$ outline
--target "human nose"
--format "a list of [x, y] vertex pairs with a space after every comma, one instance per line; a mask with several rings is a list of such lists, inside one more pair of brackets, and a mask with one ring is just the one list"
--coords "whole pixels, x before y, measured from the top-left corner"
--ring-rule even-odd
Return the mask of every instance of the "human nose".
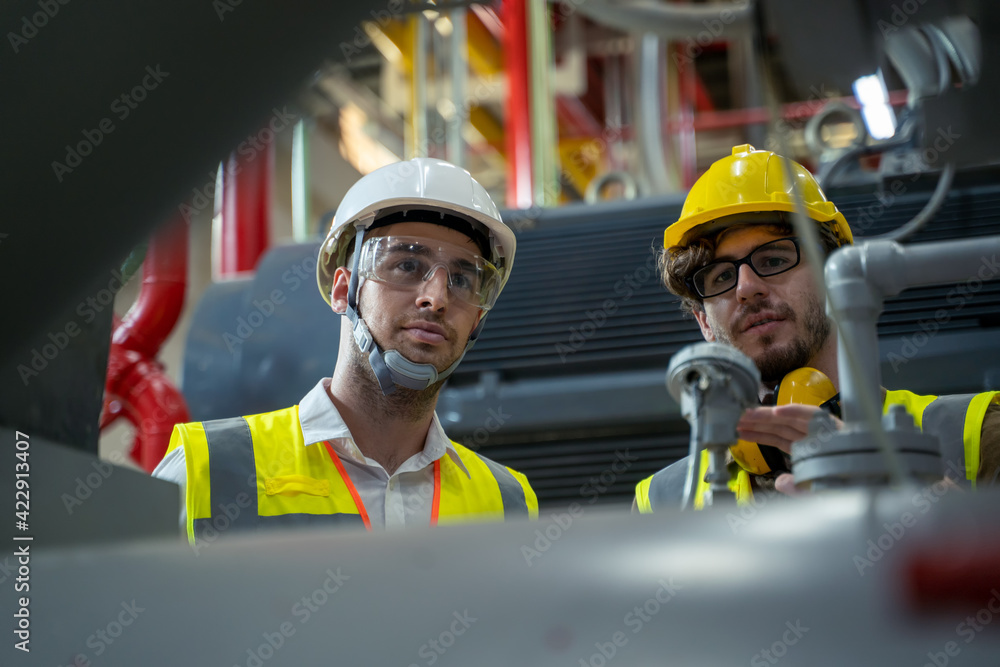
[[436, 311], [443, 311], [447, 306], [449, 294], [448, 274], [445, 266], [433, 266], [429, 275], [419, 283], [419, 289], [417, 299], [418, 308], [429, 308]]
[[767, 284], [764, 279], [757, 275], [748, 262], [740, 266], [738, 272], [738, 283], [736, 288], [737, 296], [740, 301], [744, 301], [759, 296], [766, 296], [769, 292]]

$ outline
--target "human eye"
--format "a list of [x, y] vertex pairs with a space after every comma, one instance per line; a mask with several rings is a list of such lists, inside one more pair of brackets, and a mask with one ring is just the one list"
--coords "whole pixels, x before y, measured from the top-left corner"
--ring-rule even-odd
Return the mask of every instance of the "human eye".
[[776, 246], [763, 248], [754, 256], [754, 264], [759, 269], [774, 272], [787, 268], [794, 264], [796, 260], [796, 255], [794, 247]]
[[478, 281], [476, 267], [468, 266], [463, 266], [453, 270], [451, 277], [451, 282], [452, 286], [466, 293], [473, 293], [477, 288]]
[[421, 258], [417, 256], [409, 256], [398, 260], [394, 266], [394, 270], [402, 274], [422, 277], [426, 272], [426, 262]]
[[711, 268], [706, 283], [716, 285], [724, 284], [732, 280], [736, 274], [732, 264], [723, 264]]
[[426, 261], [410, 247], [397, 247], [388, 252], [379, 264], [378, 274], [386, 280], [401, 281], [419, 280], [426, 272]]
[[790, 261], [789, 257], [779, 254], [767, 254], [758, 263], [763, 267], [770, 268], [778, 268], [787, 265]]

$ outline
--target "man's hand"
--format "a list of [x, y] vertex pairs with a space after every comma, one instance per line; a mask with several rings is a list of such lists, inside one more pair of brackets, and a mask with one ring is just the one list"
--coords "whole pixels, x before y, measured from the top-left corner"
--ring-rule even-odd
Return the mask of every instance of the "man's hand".
[[795, 485], [794, 475], [790, 473], [784, 473], [775, 478], [775, 490], [785, 495], [792, 496], [802, 495], [807, 492], [798, 489]]
[[[791, 454], [791, 443], [807, 437], [809, 424], [814, 415], [821, 411], [820, 407], [802, 404], [788, 404], [775, 407], [763, 407], [748, 409], [741, 418], [737, 426], [738, 433], [742, 439], [776, 447], [787, 453]], [[796, 488], [793, 474], [787, 473], [779, 476], [775, 479], [775, 490], [789, 496], [805, 493]], [[833, 417], [839, 430], [844, 424], [838, 419]]]
[[[790, 454], [792, 442], [805, 438], [808, 434], [809, 423], [813, 416], [822, 410], [818, 407], [802, 404], [789, 404], [775, 407], [759, 407], [746, 410], [737, 425], [738, 434], [742, 439], [776, 447]], [[844, 425], [839, 419], [834, 418], [838, 429]]]

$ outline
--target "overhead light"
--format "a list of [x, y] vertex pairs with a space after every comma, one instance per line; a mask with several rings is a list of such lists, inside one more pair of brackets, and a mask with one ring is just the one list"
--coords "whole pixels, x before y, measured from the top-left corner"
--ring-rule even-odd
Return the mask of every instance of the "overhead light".
[[896, 119], [888, 99], [888, 93], [880, 69], [875, 74], [861, 77], [856, 80], [853, 85], [854, 93], [861, 106], [862, 116], [870, 136], [877, 140], [887, 139], [893, 136], [896, 130]]

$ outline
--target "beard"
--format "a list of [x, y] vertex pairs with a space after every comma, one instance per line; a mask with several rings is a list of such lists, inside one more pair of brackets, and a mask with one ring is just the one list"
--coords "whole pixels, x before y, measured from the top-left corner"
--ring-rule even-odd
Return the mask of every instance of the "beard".
[[[764, 349], [755, 355], [751, 355], [735, 342], [736, 335], [720, 326], [712, 328], [717, 340], [730, 344], [751, 357], [761, 374], [762, 385], [772, 387], [782, 380], [789, 372], [809, 365], [810, 361], [819, 353], [831, 332], [831, 324], [817, 298], [813, 298], [809, 302], [803, 315], [802, 322], [805, 330], [803, 335], [798, 335], [790, 341], [782, 345], [775, 344], [775, 337], [771, 335], [760, 336], [759, 343]], [[798, 323], [799, 317], [786, 303], [776, 307], [766, 300], [748, 305], [736, 322], [742, 322], [746, 316], [766, 310], [773, 311], [781, 318], [794, 324]]]
[[[362, 354], [355, 343], [349, 346], [348, 371], [359, 396], [370, 413], [410, 421], [415, 423], [420, 421], [435, 407], [438, 393], [446, 380], [442, 379], [421, 390], [415, 390], [395, 384], [395, 390], [389, 395], [383, 394], [374, 371], [369, 363], [368, 354]], [[445, 329], [450, 340], [455, 340], [455, 331], [442, 320], [429, 318], [424, 318]], [[395, 349], [407, 359], [412, 361], [403, 351], [392, 347], [388, 348], [372, 333], [375, 342], [382, 351], [383, 355], [390, 349]], [[412, 317], [402, 318], [392, 322], [392, 331], [399, 331], [404, 324], [414, 321]], [[452, 355], [443, 367], [433, 364], [439, 373], [447, 368], [457, 359], [457, 355]]]

